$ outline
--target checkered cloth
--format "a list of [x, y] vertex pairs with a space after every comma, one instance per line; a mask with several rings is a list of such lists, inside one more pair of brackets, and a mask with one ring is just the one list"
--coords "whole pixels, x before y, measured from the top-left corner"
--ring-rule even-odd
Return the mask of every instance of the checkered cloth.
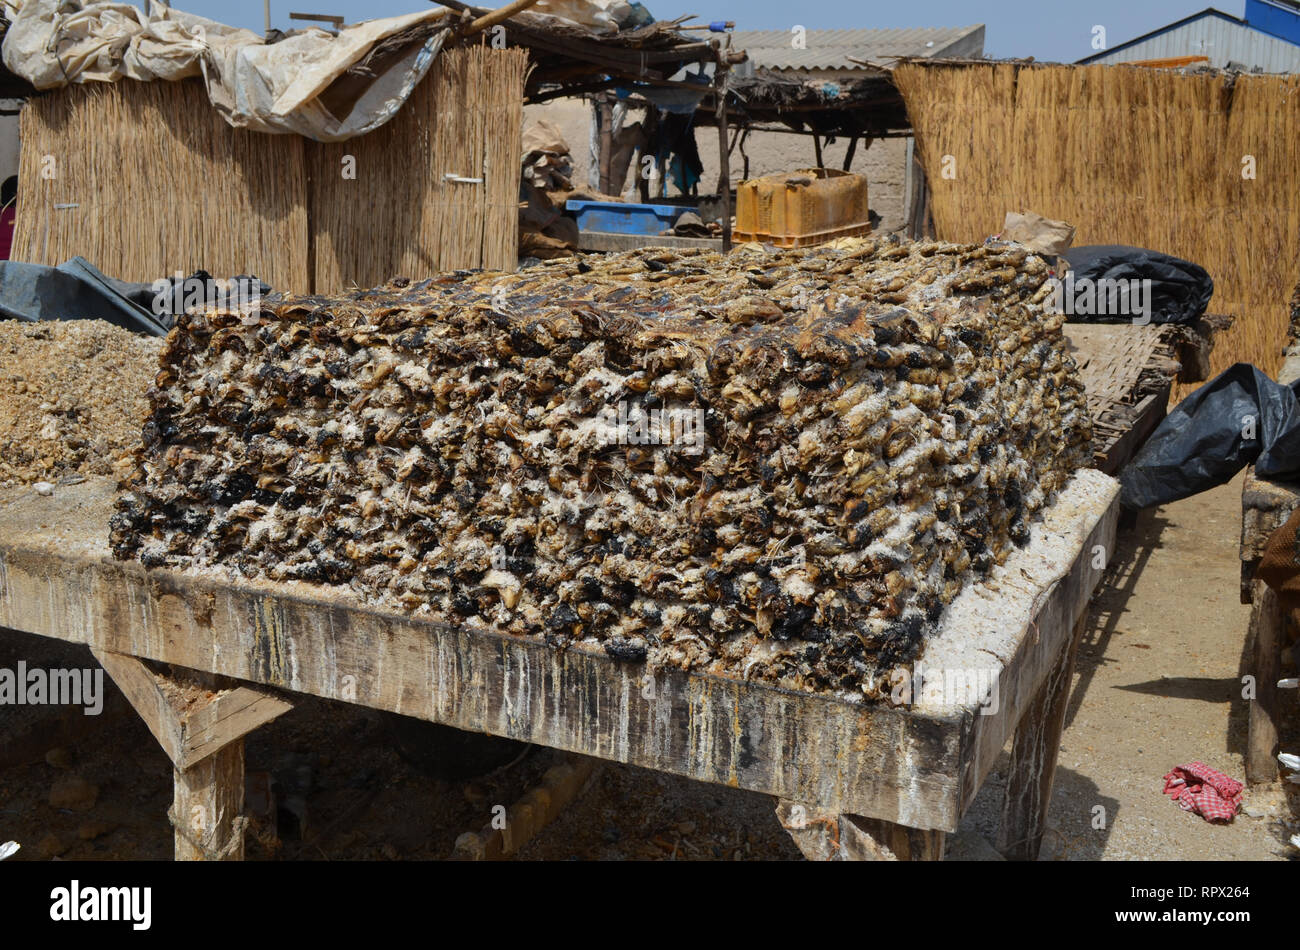
[[1230, 822], [1238, 811], [1244, 786], [1234, 779], [1197, 761], [1175, 768], [1164, 776], [1165, 784], [1164, 793], [1176, 801], [1183, 810], [1197, 814], [1211, 822], [1221, 821]]

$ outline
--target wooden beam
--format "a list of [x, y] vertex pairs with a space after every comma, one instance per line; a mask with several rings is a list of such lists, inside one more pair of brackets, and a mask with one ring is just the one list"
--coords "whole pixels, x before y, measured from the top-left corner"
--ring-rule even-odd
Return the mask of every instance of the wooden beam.
[[1077, 620], [1072, 637], [1033, 702], [1024, 713], [1015, 732], [996, 849], [1010, 860], [1036, 860], [1041, 847], [1078, 647], [1087, 627], [1088, 616], [1086, 612]]
[[547, 771], [539, 784], [531, 789], [509, 809], [502, 821], [489, 820], [481, 830], [460, 835], [455, 842], [453, 857], [458, 860], [476, 861], [499, 860], [514, 855], [546, 826], [556, 819], [570, 803], [578, 797], [598, 770], [599, 761], [585, 756], [571, 756], [568, 761], [555, 766]]
[[806, 805], [780, 800], [776, 808], [778, 819], [807, 859], [814, 861], [937, 861], [943, 858], [946, 837], [943, 831], [913, 829], [900, 824], [844, 814], [825, 813]]
[[255, 729], [277, 718], [292, 708], [291, 702], [269, 692], [232, 684], [219, 687], [210, 697], [194, 703], [185, 703], [181, 699], [183, 684], [152, 670], [140, 660], [134, 657], [92, 648], [92, 653], [131, 703], [177, 768], [188, 769]]

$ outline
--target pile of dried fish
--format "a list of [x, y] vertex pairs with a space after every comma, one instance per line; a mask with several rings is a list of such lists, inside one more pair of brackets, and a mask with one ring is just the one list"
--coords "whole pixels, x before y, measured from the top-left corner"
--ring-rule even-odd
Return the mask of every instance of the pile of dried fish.
[[543, 637], [558, 646], [593, 637], [614, 657], [733, 673], [807, 689], [847, 689], [875, 696], [880, 675], [917, 655], [924, 635], [963, 585], [1027, 539], [1030, 518], [1090, 455], [1090, 422], [1057, 317], [1043, 313], [1047, 265], [1019, 245], [964, 246], [867, 238], [789, 252], [746, 246], [729, 255], [661, 249], [542, 265], [516, 274], [456, 273], [339, 298], [288, 298], [251, 315], [221, 312], [185, 317], [167, 341], [144, 443], [112, 524], [114, 554], [156, 566], [228, 565], [248, 575], [351, 585], [376, 602], [403, 606], [422, 616]]

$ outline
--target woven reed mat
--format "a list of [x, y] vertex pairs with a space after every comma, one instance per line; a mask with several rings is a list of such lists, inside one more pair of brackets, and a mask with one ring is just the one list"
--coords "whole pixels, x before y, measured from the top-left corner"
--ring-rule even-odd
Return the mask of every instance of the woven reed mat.
[[1135, 326], [1128, 324], [1067, 324], [1064, 329], [1071, 346], [1071, 355], [1076, 363], [1085, 388], [1088, 407], [1094, 421], [1109, 417], [1116, 404], [1130, 404], [1137, 401], [1140, 377], [1154, 363], [1161, 363], [1156, 353], [1164, 347], [1163, 329], [1160, 325]]

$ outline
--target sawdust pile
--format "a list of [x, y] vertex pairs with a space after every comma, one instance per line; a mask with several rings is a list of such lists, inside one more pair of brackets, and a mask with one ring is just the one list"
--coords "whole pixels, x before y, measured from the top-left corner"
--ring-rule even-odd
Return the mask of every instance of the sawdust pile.
[[146, 393], [156, 373], [163, 340], [136, 334], [100, 320], [51, 321], [36, 323], [0, 319], [0, 488], [42, 481], [57, 482], [80, 476], [109, 475], [114, 458], [139, 445], [141, 429], [150, 409]]
[[1018, 245], [962, 246], [867, 238], [797, 252], [744, 247], [729, 255], [661, 249], [542, 265], [516, 274], [457, 273], [340, 298], [288, 298], [251, 317], [222, 313], [185, 318], [169, 340], [146, 438], [110, 529], [115, 555], [154, 565], [228, 565], [248, 575], [351, 585], [372, 600], [451, 622], [543, 637], [557, 646], [591, 638], [616, 658], [731, 673], [806, 689], [848, 689], [874, 696], [891, 667], [911, 659], [960, 587], [1026, 541], [1032, 517], [1089, 457], [1090, 426], [1079, 381], [1067, 357], [1059, 317], [1044, 314], [1046, 263]]

